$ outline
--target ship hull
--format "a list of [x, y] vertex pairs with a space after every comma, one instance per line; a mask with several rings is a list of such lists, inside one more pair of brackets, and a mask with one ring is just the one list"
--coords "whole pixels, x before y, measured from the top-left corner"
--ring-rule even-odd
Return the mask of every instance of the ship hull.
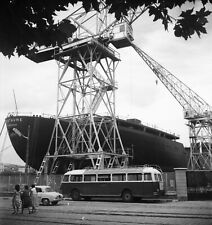
[[[132, 149], [132, 156], [128, 162], [132, 165], [138, 165], [151, 164], [160, 166], [165, 171], [171, 171], [175, 168], [180, 167], [187, 167], [188, 157], [188, 152], [185, 150], [183, 145], [175, 140], [177, 137], [168, 133], [136, 123], [133, 121], [129, 121], [117, 119], [117, 123], [122, 142], [125, 149]], [[28, 162], [29, 166], [37, 170], [39, 169], [43, 159], [47, 152], [53, 131], [55, 122], [55, 118], [47, 118], [39, 116], [8, 116], [6, 119], [7, 130], [12, 144], [16, 152], [21, 159], [26, 163], [27, 142], [27, 138], [21, 137], [14, 132], [14, 128], [18, 129], [25, 137], [28, 133], [29, 128], [29, 153]], [[59, 159], [60, 163], [63, 168], [59, 171], [63, 173], [70, 161], [70, 159], [66, 157]], [[51, 146], [50, 150], [50, 154], [53, 154], [54, 150], [54, 146]], [[78, 161], [78, 165], [85, 166], [82, 162]], [[61, 125], [65, 126], [65, 123]]]

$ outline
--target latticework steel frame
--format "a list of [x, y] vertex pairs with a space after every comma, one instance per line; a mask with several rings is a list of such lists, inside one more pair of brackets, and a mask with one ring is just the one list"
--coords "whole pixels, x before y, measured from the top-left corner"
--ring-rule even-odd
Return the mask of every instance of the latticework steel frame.
[[[113, 163], [119, 164], [126, 161], [126, 156], [119, 133], [116, 121], [115, 106], [115, 90], [117, 89], [115, 81], [115, 72], [119, 59], [113, 50], [106, 47], [94, 39], [91, 39], [87, 42], [77, 44], [72, 48], [68, 54], [64, 55], [64, 52], [56, 55], [58, 64], [58, 84], [57, 107], [56, 121], [49, 148], [50, 150], [52, 144], [55, 148], [51, 172], [57, 168], [57, 158], [64, 155], [69, 156], [73, 163], [75, 157], [87, 159], [91, 159], [91, 165], [95, 168], [99, 168], [113, 166]], [[69, 124], [64, 126], [64, 121]]]
[[212, 150], [211, 145], [212, 145], [211, 141], [212, 137], [212, 120], [206, 117], [207, 118], [199, 118], [191, 120], [189, 120], [188, 127], [189, 125], [190, 137], [190, 156], [188, 165], [188, 169], [195, 170], [211, 170], [212, 168]]
[[184, 118], [188, 120], [190, 144], [190, 155], [188, 163], [188, 169], [193, 170], [212, 170], [212, 151], [211, 147], [212, 143], [212, 111], [211, 106], [207, 103], [196, 93], [192, 90], [190, 88], [162, 66], [134, 44], [132, 42], [132, 46], [150, 68], [174, 97], [180, 104], [183, 108], [184, 112]]

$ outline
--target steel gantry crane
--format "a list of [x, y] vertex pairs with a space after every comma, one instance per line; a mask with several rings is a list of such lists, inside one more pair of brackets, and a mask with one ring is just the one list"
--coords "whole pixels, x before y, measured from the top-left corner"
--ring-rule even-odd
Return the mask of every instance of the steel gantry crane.
[[[115, 77], [115, 70], [120, 60], [119, 55], [109, 44], [112, 43], [116, 48], [120, 48], [130, 46], [133, 39], [132, 30], [130, 24], [144, 12], [147, 8], [139, 8], [137, 12], [133, 11], [129, 13], [129, 17], [124, 17], [119, 21], [113, 18], [111, 19], [108, 13], [108, 8], [103, 1], [100, 1], [100, 11], [90, 10], [87, 14], [81, 6], [60, 23], [61, 30], [70, 34], [69, 41], [61, 46], [45, 48], [39, 48], [37, 53], [28, 56], [28, 58], [38, 63], [50, 60], [56, 60], [58, 67], [57, 109], [54, 129], [52, 135], [46, 155], [39, 169], [37, 180], [49, 161], [51, 161], [50, 172], [56, 172], [60, 162], [61, 157], [69, 159], [68, 169], [75, 166], [76, 160], [88, 160], [95, 169], [101, 168], [127, 165], [129, 156], [124, 149], [118, 129], [116, 120], [115, 101], [115, 91], [117, 88]], [[54, 148], [54, 152], [50, 152], [52, 145]]]
[[183, 108], [184, 114], [184, 118], [188, 121], [190, 144], [190, 155], [188, 165], [188, 169], [195, 170], [212, 170], [212, 151], [211, 147], [212, 143], [212, 109], [210, 105], [201, 98], [198, 94], [193, 91], [185, 84], [176, 77], [148, 55], [136, 45], [132, 42], [132, 46], [139, 55], [155, 74], [169, 91], [180, 104]]

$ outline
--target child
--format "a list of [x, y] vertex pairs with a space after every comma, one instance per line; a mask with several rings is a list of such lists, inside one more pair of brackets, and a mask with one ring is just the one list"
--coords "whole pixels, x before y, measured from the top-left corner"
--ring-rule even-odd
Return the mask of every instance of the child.
[[21, 195], [22, 205], [22, 214], [24, 209], [24, 208], [28, 208], [29, 214], [32, 213], [32, 203], [30, 195], [30, 191], [28, 185], [25, 185], [24, 188], [24, 190]]
[[12, 197], [12, 202], [13, 210], [14, 210], [13, 214], [18, 214], [19, 209], [20, 209], [22, 204], [20, 203], [22, 203], [21, 200], [20, 185], [16, 184], [18, 185], [15, 185], [15, 189]]
[[31, 194], [32, 208], [32, 212], [36, 212], [38, 202], [38, 198], [36, 189], [34, 184], [32, 184], [31, 187]]

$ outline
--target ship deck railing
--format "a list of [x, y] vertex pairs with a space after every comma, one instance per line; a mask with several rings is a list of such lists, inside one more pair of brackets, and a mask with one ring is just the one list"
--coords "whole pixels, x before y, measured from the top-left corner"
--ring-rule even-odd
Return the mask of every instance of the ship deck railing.
[[19, 113], [15, 112], [12, 112], [8, 113], [7, 117], [12, 116], [32, 116], [39, 117], [50, 118], [54, 118], [55, 120], [56, 116], [55, 115], [42, 113], [40, 114], [38, 114], [30, 112], [17, 112]]
[[[56, 117], [55, 115], [47, 114], [43, 114], [45, 113], [39, 114], [40, 115], [30, 112], [23, 112], [25, 113], [21, 112], [10, 112], [9, 114], [8, 112], [8, 117], [11, 116], [34, 116], [47, 118], [51, 118], [56, 119]], [[155, 129], [168, 134], [176, 137], [176, 139], [179, 139], [180, 137], [180, 135], [175, 133], [176, 132], [169, 131], [171, 130], [166, 130], [157, 126], [157, 125], [147, 123], [143, 122], [140, 122], [142, 123], [137, 125], [141, 125], [152, 128], [153, 129]], [[127, 119], [131, 119], [128, 117], [120, 116], [120, 115], [116, 117], [116, 118], [127, 121]], [[64, 119], [67, 118], [73, 117], [73, 115], [71, 116], [72, 115], [68, 115], [64, 116]], [[102, 114], [102, 116], [106, 116], [108, 115]], [[98, 115], [101, 116], [101, 114]]]
[[[176, 137], [176, 139], [179, 139], [180, 137], [180, 135], [175, 133], [175, 132], [161, 128], [158, 126], [157, 125], [144, 122], [141, 122], [140, 126], [141, 125], [155, 129], [156, 129], [165, 133], [172, 135]], [[131, 118], [124, 116], [117, 116], [118, 119], [121, 119], [127, 121], [127, 119], [130, 119], [134, 117], [131, 117]]]

